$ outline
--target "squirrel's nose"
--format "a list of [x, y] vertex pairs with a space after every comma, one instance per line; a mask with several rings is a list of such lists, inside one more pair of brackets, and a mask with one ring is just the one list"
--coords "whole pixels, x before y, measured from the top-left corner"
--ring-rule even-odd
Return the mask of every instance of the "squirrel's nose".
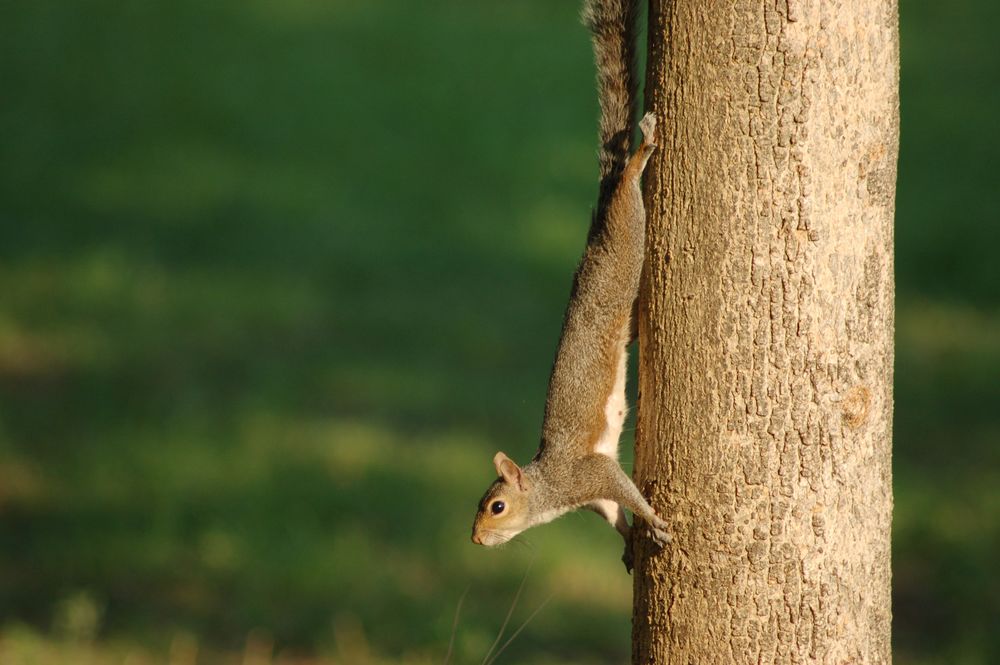
[[473, 533], [471, 537], [472, 542], [476, 544], [480, 544], [481, 546], [482, 542], [481, 538], [478, 533]]

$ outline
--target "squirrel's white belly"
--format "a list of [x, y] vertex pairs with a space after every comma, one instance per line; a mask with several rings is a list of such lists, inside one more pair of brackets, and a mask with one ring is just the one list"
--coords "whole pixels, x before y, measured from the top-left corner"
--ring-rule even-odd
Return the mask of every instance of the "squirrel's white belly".
[[605, 428], [594, 446], [594, 451], [608, 456], [617, 459], [619, 441], [622, 431], [627, 410], [626, 393], [625, 386], [626, 382], [627, 352], [622, 345], [615, 373], [614, 383], [604, 410], [605, 416]]

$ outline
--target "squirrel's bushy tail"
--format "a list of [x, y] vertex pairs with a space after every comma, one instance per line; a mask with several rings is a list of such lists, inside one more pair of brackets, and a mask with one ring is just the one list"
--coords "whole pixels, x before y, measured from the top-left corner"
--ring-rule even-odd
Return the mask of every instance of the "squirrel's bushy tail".
[[585, 0], [582, 15], [583, 22], [591, 30], [596, 64], [598, 88], [601, 109], [600, 130], [600, 170], [601, 182], [597, 211], [604, 210], [629, 156], [638, 102], [637, 97], [638, 82], [636, 73], [635, 52], [637, 34], [638, 0]]

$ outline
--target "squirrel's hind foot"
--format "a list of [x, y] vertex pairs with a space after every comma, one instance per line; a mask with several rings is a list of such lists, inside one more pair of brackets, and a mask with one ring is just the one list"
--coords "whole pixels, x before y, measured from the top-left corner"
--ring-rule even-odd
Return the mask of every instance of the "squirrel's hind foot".
[[655, 133], [656, 123], [656, 117], [654, 113], [650, 111], [645, 114], [638, 124], [643, 136], [643, 145], [653, 147], [656, 145], [655, 141], [656, 137]]

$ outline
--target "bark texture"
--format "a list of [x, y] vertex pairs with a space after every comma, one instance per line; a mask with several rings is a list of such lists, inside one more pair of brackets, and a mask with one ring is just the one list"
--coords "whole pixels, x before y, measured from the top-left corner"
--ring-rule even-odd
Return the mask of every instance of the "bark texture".
[[896, 0], [651, 0], [646, 108], [657, 111], [662, 144], [647, 171], [648, 242], [640, 311], [640, 392], [635, 481], [671, 526], [674, 542], [657, 555], [638, 539], [633, 642], [633, 663], [890, 663], [891, 434], [893, 347], [893, 222], [898, 136], [898, 18]]

